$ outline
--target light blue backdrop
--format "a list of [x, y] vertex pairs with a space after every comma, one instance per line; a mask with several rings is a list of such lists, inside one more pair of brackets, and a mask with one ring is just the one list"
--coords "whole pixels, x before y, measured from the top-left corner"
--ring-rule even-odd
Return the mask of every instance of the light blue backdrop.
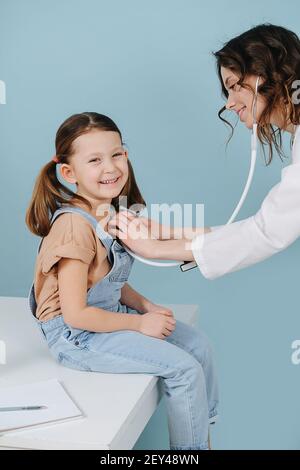
[[[127, 142], [139, 185], [149, 203], [205, 203], [205, 225], [218, 225], [226, 222], [239, 196], [248, 170], [250, 134], [239, 126], [233, 140], [225, 153], [226, 130], [215, 114], [222, 104], [212, 51], [218, 49], [225, 41], [258, 23], [270, 22], [290, 28], [299, 34], [299, 1], [253, 1], [246, 6], [239, 1], [160, 0], [142, 1], [63, 0], [41, 1], [0, 0], [0, 79], [6, 82], [8, 104], [0, 106], [1, 203], [1, 296], [26, 296], [32, 280], [37, 239], [29, 233], [23, 221], [35, 179], [41, 166], [54, 154], [54, 135], [59, 124], [68, 116], [76, 112], [95, 111], [111, 116], [120, 127]], [[300, 449], [299, 367], [291, 363], [291, 342], [300, 337], [299, 320], [299, 303], [300, 245], [299, 240], [289, 249], [258, 265], [214, 281], [205, 280], [197, 269], [184, 274], [178, 269], [160, 270], [135, 264], [131, 284], [156, 302], [200, 304], [200, 323], [214, 343], [219, 372], [221, 398], [219, 422], [212, 431], [212, 447], [220, 449]], [[282, 165], [278, 157], [268, 169], [259, 158], [254, 184], [239, 218], [251, 216], [259, 207], [264, 196], [279, 179]], [[136, 444], [137, 449], [167, 449], [168, 443], [165, 409], [163, 402]]]

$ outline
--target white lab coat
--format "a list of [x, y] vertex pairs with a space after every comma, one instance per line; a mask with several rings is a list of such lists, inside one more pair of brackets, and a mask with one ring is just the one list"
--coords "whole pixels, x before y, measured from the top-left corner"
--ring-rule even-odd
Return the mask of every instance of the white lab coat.
[[292, 162], [281, 171], [281, 181], [270, 190], [257, 213], [249, 218], [238, 221], [231, 224], [212, 227], [212, 232], [195, 237], [192, 242], [192, 251], [199, 268], [204, 277], [211, 280], [259, 262], [285, 249], [300, 236], [300, 126], [297, 126], [292, 150]]

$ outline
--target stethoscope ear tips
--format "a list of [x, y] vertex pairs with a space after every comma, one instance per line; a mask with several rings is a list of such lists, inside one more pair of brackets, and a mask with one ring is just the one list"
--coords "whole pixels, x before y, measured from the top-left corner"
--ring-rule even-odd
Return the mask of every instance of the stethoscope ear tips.
[[260, 76], [258, 76], [256, 82], [255, 93], [257, 94], [258, 93], [258, 89], [260, 78]]

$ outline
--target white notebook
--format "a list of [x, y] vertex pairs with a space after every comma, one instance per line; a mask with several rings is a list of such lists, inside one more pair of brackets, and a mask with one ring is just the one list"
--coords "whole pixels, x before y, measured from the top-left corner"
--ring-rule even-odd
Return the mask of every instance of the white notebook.
[[0, 409], [6, 407], [29, 406], [45, 406], [48, 408], [39, 410], [7, 411], [0, 411], [0, 433], [15, 432], [38, 426], [43, 426], [51, 424], [58, 424], [61, 422], [72, 419], [83, 418], [83, 414], [70, 397], [60, 382], [56, 379], [53, 379], [45, 381], [10, 387], [0, 387]]

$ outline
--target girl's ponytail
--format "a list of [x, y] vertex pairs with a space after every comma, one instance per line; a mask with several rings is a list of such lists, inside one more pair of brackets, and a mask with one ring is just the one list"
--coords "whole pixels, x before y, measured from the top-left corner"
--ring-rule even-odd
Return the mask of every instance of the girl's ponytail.
[[33, 191], [31, 200], [28, 209], [27, 209], [25, 221], [29, 229], [33, 234], [43, 237], [49, 233], [50, 227], [50, 220], [55, 211], [59, 208], [61, 203], [68, 203], [69, 199], [67, 196], [71, 197], [74, 200], [80, 201], [87, 205], [91, 208], [90, 203], [84, 198], [76, 194], [61, 183], [57, 177], [56, 168], [56, 162], [51, 159], [41, 170], [36, 180]]

